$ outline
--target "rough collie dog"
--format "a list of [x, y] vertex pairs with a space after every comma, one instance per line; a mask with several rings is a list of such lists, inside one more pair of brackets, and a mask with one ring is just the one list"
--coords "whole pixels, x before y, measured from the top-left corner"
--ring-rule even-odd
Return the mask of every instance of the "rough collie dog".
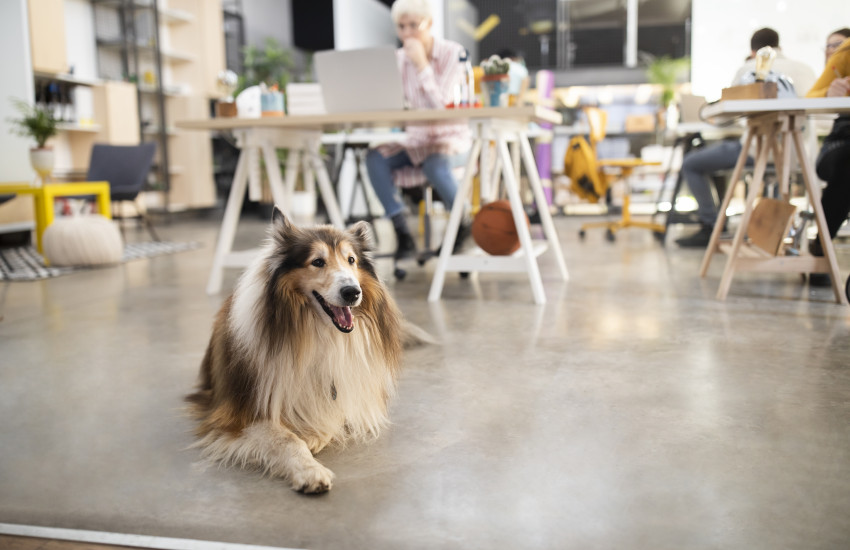
[[[201, 365], [198, 390], [186, 398], [199, 422], [197, 445], [205, 458], [225, 463], [258, 468], [271, 475], [285, 478], [294, 489], [308, 494], [329, 491], [335, 475], [312, 456], [330, 443], [376, 437], [387, 422], [387, 401], [393, 395], [402, 352], [405, 327], [398, 309], [376, 274], [370, 254], [372, 249], [368, 225], [363, 221], [345, 232], [326, 225], [309, 229], [293, 226], [276, 207], [263, 252], [240, 278], [232, 295], [225, 301], [214, 322], [211, 338]], [[413, 327], [413, 339], [427, 339], [425, 333]]]

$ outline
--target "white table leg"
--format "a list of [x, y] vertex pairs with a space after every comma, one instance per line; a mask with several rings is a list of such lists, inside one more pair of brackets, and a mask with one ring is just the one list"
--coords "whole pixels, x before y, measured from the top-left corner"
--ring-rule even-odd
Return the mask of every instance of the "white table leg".
[[213, 264], [206, 289], [207, 294], [213, 295], [221, 291], [224, 261], [227, 255], [231, 252], [243, 201], [248, 182], [248, 177], [250, 157], [247, 150], [243, 149], [240, 153], [236, 169], [227, 202], [213, 260]]
[[522, 158], [529, 178], [529, 182], [536, 202], [547, 242], [553, 250], [563, 280], [568, 280], [569, 276], [557, 233], [547, 203], [529, 140], [526, 132], [519, 132], [519, 142]]
[[482, 139], [478, 138], [473, 141], [473, 145], [466, 163], [463, 179], [456, 195], [442, 243], [440, 253], [427, 300], [433, 302], [439, 300], [442, 292], [448, 260], [452, 253], [458, 230], [467, 198], [470, 193], [475, 165], [482, 153]]
[[[300, 167], [301, 152], [296, 149], [288, 149], [287, 154], [285, 179], [286, 207], [290, 205], [295, 188]], [[290, 214], [288, 210], [284, 210], [288, 215]]]
[[273, 200], [283, 211], [288, 213], [291, 206], [285, 190], [275, 146], [268, 141], [263, 143], [262, 150], [263, 154]]
[[526, 215], [522, 203], [519, 191], [519, 184], [515, 177], [511, 155], [506, 141], [503, 132], [499, 132], [497, 139], [497, 147], [502, 163], [502, 176], [509, 198], [514, 219], [522, 250], [524, 254], [524, 259], [535, 302], [539, 304], [547, 303], [529, 229], [526, 223]]
[[262, 179], [259, 159], [260, 149], [252, 139], [249, 145], [244, 147], [239, 155], [247, 155], [248, 169], [248, 187], [250, 200], [256, 202], [260, 201], [262, 197]]
[[324, 163], [318, 151], [315, 147], [311, 147], [306, 153], [311, 161], [318, 183], [320, 192], [331, 223], [341, 229], [345, 228], [344, 219], [337, 201], [336, 196]]

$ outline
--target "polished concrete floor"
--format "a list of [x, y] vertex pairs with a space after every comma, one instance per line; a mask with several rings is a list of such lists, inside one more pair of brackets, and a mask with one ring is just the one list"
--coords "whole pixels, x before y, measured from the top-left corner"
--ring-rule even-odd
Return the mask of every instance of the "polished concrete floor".
[[[560, 282], [550, 254], [540, 258], [548, 304], [534, 306], [525, 275], [485, 274], [465, 280], [449, 274], [442, 301], [432, 305], [425, 301], [434, 265], [411, 269], [407, 280], [388, 284], [406, 316], [438, 337], [443, 344], [408, 351], [389, 430], [373, 444], [324, 451], [318, 458], [338, 475], [331, 493], [309, 498], [292, 492], [283, 482], [236, 469], [201, 468], [181, 399], [193, 386], [214, 315], [224, 297], [204, 294], [219, 218], [184, 220], [160, 228], [166, 239], [203, 241], [203, 249], [29, 283], [0, 285], [0, 522], [298, 548], [799, 549], [845, 549], [850, 547], [850, 308], [835, 305], [830, 289], [811, 289], [795, 275], [747, 274], [736, 278], [726, 303], [714, 299], [724, 260], [716, 259], [706, 280], [696, 276], [702, 252], [661, 246], [646, 231], [629, 230], [609, 244], [598, 230], [579, 241], [577, 217], [556, 220], [571, 278]], [[240, 224], [239, 246], [254, 245], [262, 238], [265, 223], [249, 220]], [[850, 247], [839, 247], [842, 273], [850, 271]], [[231, 288], [238, 274], [228, 270], [224, 287]]]

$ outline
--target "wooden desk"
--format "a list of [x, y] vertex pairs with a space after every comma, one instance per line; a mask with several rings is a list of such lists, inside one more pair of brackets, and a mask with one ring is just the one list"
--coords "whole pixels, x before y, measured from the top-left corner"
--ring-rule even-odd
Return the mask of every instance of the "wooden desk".
[[[832, 242], [828, 232], [820, 199], [821, 195], [811, 160], [804, 147], [802, 132], [808, 113], [850, 113], [850, 98], [794, 98], [790, 99], [772, 99], [721, 101], [705, 108], [704, 116], [721, 120], [744, 118], [747, 122], [743, 148], [735, 167], [715, 224], [714, 229], [701, 266], [700, 276], [704, 278], [714, 253], [720, 251], [729, 255], [717, 294], [718, 299], [725, 300], [735, 271], [803, 272], [825, 272], [831, 275], [833, 289], [837, 303], [847, 305], [847, 299], [840, 285], [840, 275]], [[805, 255], [797, 257], [769, 254], [743, 241], [757, 198], [761, 196], [768, 157], [772, 154], [780, 182], [780, 190], [784, 199], [789, 199], [789, 180], [792, 147], [795, 151], [802, 172], [804, 183], [813, 207], [819, 236], [824, 252], [824, 258]], [[726, 217], [726, 211], [746, 161], [752, 143], [756, 143], [756, 157], [754, 177], [749, 189], [740, 225], [731, 241], [721, 240], [720, 236]]]
[[[244, 194], [250, 179], [252, 197], [259, 197], [259, 154], [265, 158], [273, 199], [287, 213], [289, 193], [293, 190], [301, 155], [307, 159], [305, 167], [313, 171], [318, 181], [321, 196], [333, 224], [343, 228], [343, 220], [328, 174], [318, 151], [323, 132], [361, 128], [396, 126], [411, 124], [442, 124], [468, 121], [473, 133], [473, 146], [458, 193], [458, 198], [453, 205], [428, 299], [434, 301], [440, 299], [446, 271], [474, 271], [527, 272], [535, 302], [546, 303], [536, 258], [551, 245], [562, 279], [569, 277], [551, 216], [546, 208], [539, 209], [546, 239], [540, 243], [532, 243], [519, 193], [519, 186], [508, 147], [509, 142], [518, 146], [537, 203], [545, 205], [546, 201], [527, 134], [528, 124], [533, 121], [561, 123], [560, 114], [540, 106], [525, 107], [364, 112], [251, 119], [227, 118], [177, 122], [179, 128], [203, 130], [231, 130], [236, 134], [241, 152], [227, 204], [207, 290], [211, 295], [221, 290], [223, 268], [227, 266], [244, 266], [253, 254], [233, 253], [232, 246]], [[453, 255], [452, 251], [461, 219], [465, 201], [471, 190], [474, 169], [482, 153], [482, 144], [494, 141], [503, 168], [502, 173], [521, 244], [520, 250], [512, 256], [498, 257], [483, 255]], [[285, 183], [276, 160], [275, 148], [288, 148]]]
[[42, 244], [43, 233], [54, 220], [54, 201], [55, 197], [95, 195], [99, 213], [107, 218], [111, 218], [110, 186], [107, 181], [96, 182], [48, 183], [36, 186], [26, 183], [16, 183], [0, 184], [0, 194], [31, 194], [34, 198], [34, 211], [36, 226], [36, 242], [39, 253], [43, 253]]

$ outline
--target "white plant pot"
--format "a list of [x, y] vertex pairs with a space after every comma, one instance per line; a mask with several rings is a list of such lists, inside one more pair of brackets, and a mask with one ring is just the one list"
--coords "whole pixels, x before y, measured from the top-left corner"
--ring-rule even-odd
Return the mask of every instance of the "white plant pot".
[[38, 174], [43, 183], [51, 175], [54, 165], [54, 151], [50, 148], [43, 148], [39, 149], [30, 149], [30, 158], [32, 167]]
[[316, 214], [317, 204], [317, 198], [315, 192], [309, 191], [295, 191], [292, 193], [290, 209], [292, 216], [296, 224], [311, 223], [314, 219]]

